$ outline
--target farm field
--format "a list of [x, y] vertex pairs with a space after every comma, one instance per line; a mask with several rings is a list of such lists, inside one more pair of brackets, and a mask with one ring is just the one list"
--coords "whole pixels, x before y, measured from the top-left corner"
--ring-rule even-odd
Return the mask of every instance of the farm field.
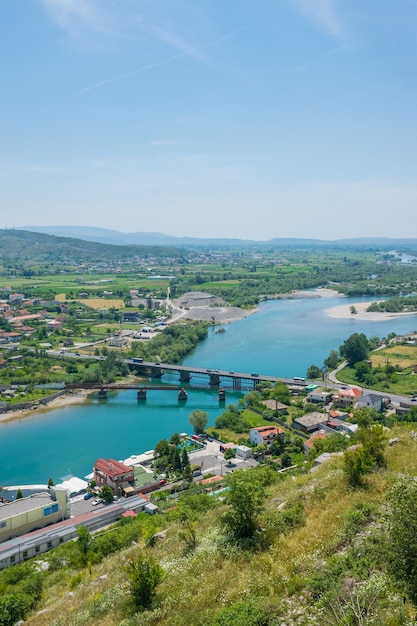
[[414, 367], [417, 363], [417, 345], [394, 345], [371, 353], [369, 356], [372, 364], [372, 370], [384, 371], [387, 365], [401, 370], [389, 376], [383, 375], [378, 379], [372, 381], [372, 383], [364, 381], [358, 382], [355, 369], [347, 366], [340, 371], [337, 376], [341, 382], [371, 387], [375, 390], [402, 395], [409, 395], [413, 396], [417, 394], [417, 373], [414, 372]]
[[[122, 299], [118, 298], [111, 299], [107, 298], [70, 298], [71, 302], [79, 302], [82, 304], [95, 310], [100, 309], [106, 309], [114, 308], [119, 309], [125, 307], [125, 303]], [[65, 302], [67, 298], [66, 294], [57, 294], [55, 298], [58, 302]]]
[[90, 294], [101, 294], [105, 291], [112, 291], [115, 296], [122, 293], [126, 293], [132, 289], [137, 289], [140, 294], [149, 290], [156, 292], [165, 291], [169, 285], [169, 280], [159, 280], [139, 277], [133, 273], [120, 276], [116, 274], [75, 274], [55, 275], [54, 274], [32, 277], [20, 277], [3, 279], [0, 284], [9, 286], [12, 290], [42, 296], [45, 292], [60, 294], [65, 294], [72, 299], [81, 291], [86, 291]]
[[389, 364], [394, 366], [398, 366], [404, 369], [417, 363], [417, 345], [398, 345], [383, 349], [371, 354], [372, 367], [383, 366]]

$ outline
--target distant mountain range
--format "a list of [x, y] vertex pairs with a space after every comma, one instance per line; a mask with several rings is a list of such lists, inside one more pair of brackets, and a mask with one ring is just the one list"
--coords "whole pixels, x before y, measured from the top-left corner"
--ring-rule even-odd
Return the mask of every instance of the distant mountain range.
[[276, 238], [265, 241], [257, 241], [244, 239], [177, 237], [155, 232], [143, 232], [125, 233], [114, 230], [95, 227], [71, 226], [25, 226], [18, 230], [22, 230], [52, 235], [60, 237], [74, 238], [86, 241], [122, 246], [139, 245], [181, 247], [197, 247], [208, 246], [212, 247], [233, 246], [257, 246], [298, 247], [309, 246], [332, 247], [366, 247], [388, 249], [392, 248], [417, 247], [417, 238], [408, 238], [404, 239], [369, 237], [342, 239], [333, 241], [316, 239], [290, 238]]
[[16, 259], [26, 262], [35, 260], [40, 262], [51, 261], [77, 260], [77, 262], [96, 262], [129, 261], [136, 256], [149, 256], [159, 258], [168, 258], [179, 259], [190, 253], [177, 246], [159, 245], [138, 245], [134, 244], [124, 245], [118, 245], [79, 237], [59, 236], [47, 233], [16, 229], [0, 229], [0, 263], [16, 262]]

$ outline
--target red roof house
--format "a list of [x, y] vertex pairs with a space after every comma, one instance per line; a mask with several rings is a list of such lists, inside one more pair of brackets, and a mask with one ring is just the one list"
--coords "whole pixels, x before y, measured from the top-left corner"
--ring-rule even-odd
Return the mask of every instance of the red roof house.
[[134, 469], [116, 460], [99, 458], [94, 465], [94, 479], [98, 486], [109, 485], [117, 495], [132, 495], [136, 492], [133, 486], [134, 478]]

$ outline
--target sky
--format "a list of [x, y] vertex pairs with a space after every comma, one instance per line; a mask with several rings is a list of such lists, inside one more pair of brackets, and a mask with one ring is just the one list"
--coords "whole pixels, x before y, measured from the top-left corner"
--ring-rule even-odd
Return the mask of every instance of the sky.
[[0, 228], [55, 225], [93, 226], [128, 232], [158, 232], [178, 236], [236, 238], [266, 240], [276, 237], [336, 239], [367, 236], [417, 237], [417, 0], [156, 0], [4, 0], [0, 2]]

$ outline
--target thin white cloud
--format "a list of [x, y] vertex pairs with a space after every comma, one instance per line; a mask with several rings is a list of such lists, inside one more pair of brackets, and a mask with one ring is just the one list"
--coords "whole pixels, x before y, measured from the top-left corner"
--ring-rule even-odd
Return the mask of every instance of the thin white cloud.
[[194, 57], [200, 60], [203, 60], [200, 50], [192, 46], [186, 41], [175, 33], [171, 31], [160, 29], [162, 28], [156, 27], [158, 28], [153, 28], [148, 31], [151, 36], [163, 43], [168, 45], [176, 50], [178, 50], [182, 55]]
[[114, 76], [108, 79], [94, 83], [70, 95], [67, 99], [73, 98], [82, 94], [90, 91], [107, 84], [127, 78], [138, 74], [144, 72], [149, 71], [168, 64], [176, 60], [188, 56], [185, 54], [179, 54], [155, 63], [145, 65], [135, 70]]
[[185, 57], [190, 56], [197, 58], [200, 51], [208, 49], [225, 41], [235, 36], [245, 30], [246, 26], [233, 31], [220, 38], [214, 40], [203, 46], [189, 50], [157, 62], [145, 65], [133, 71], [120, 74], [92, 84], [68, 96], [67, 100], [75, 97], [104, 85], [130, 77], [146, 71], [149, 71], [168, 64]]
[[336, 12], [336, 0], [292, 0], [294, 7], [306, 18], [313, 22], [330, 35], [339, 41], [343, 42], [346, 37], [345, 29], [341, 21]]
[[110, 19], [110, 15], [103, 10], [103, 3], [101, 5], [94, 0], [40, 0], [50, 19], [71, 36], [75, 36], [84, 28], [91, 30], [102, 32], [110, 32], [114, 27], [114, 22]]

